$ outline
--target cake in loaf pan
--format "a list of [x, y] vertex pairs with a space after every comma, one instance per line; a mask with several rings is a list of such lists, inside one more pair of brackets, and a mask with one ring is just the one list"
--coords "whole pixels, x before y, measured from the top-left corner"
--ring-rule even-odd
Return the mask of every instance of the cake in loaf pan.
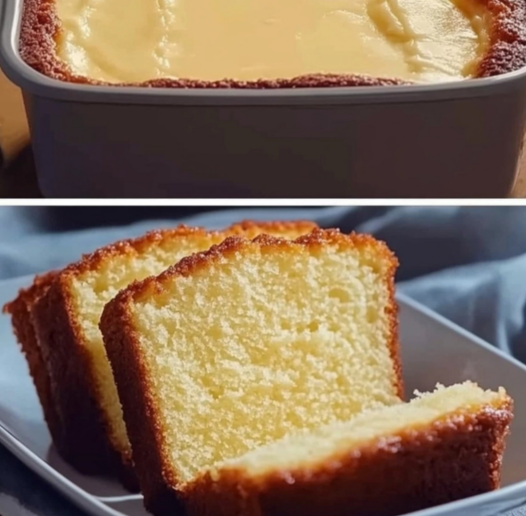
[[131, 444], [137, 474], [147, 509], [157, 515], [173, 515], [202, 471], [282, 438], [346, 420], [365, 410], [400, 403], [403, 394], [394, 291], [394, 277], [397, 261], [386, 245], [367, 235], [345, 235], [336, 230], [316, 230], [293, 241], [262, 235], [253, 240], [234, 236], [205, 252], [193, 254], [161, 274], [128, 286], [105, 306], [100, 324], [107, 353], [111, 362]]
[[20, 54], [24, 61], [38, 71], [56, 79], [77, 83], [131, 85], [183, 88], [249, 88], [253, 89], [385, 85], [434, 83], [492, 76], [517, 70], [526, 64], [526, 7], [523, 0], [412, 0], [341, 0], [338, 5], [320, 0], [258, 0], [241, 5], [237, 1], [184, 0], [159, 4], [144, 0], [136, 0], [132, 8], [123, 0], [108, 0], [104, 2], [65, 0], [25, 0], [20, 38]]
[[310, 231], [317, 226], [313, 222], [242, 222], [223, 231], [209, 232], [200, 228], [180, 227], [170, 230], [157, 231], [136, 239], [121, 241], [98, 250], [62, 270], [37, 279], [29, 289], [21, 291], [16, 299], [3, 308], [11, 315], [15, 332], [28, 361], [30, 369], [54, 443], [64, 459], [85, 474], [117, 473], [124, 485], [133, 491], [137, 487], [132, 465], [131, 451], [112, 374], [98, 327], [99, 317], [106, 302], [130, 283], [161, 272], [185, 256], [222, 242], [228, 235], [243, 234], [251, 238], [263, 232], [293, 238]]

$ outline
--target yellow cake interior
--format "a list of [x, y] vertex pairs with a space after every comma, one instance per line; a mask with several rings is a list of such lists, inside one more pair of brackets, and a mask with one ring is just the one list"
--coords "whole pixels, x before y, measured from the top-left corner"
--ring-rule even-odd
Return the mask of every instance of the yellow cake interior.
[[498, 410], [507, 400], [506, 392], [502, 388], [497, 392], [482, 389], [471, 381], [449, 387], [437, 386], [435, 392], [420, 394], [408, 403], [401, 403], [379, 409], [366, 411], [346, 422], [335, 423], [318, 428], [311, 432], [288, 437], [251, 451], [240, 457], [217, 465], [220, 468], [241, 468], [249, 472], [251, 477], [263, 475], [270, 470], [291, 470], [324, 461], [343, 450], [358, 449], [362, 446], [409, 431], [425, 431], [435, 422], [447, 420], [459, 412], [466, 413], [477, 413], [483, 406], [492, 406]]
[[262, 79], [291, 78], [307, 74], [363, 74], [378, 77], [390, 77], [421, 82], [431, 82], [470, 78], [488, 47], [488, 29], [490, 21], [483, 1], [471, 0], [158, 0], [55, 0], [61, 28], [57, 38], [57, 54], [76, 74], [107, 82], [137, 82], [161, 78], [183, 78], [201, 80], [235, 79], [244, 81]]
[[147, 382], [158, 410], [156, 418], [163, 436], [163, 449], [177, 469], [177, 475], [181, 482], [191, 479], [199, 470], [295, 432], [346, 419], [365, 409], [399, 402], [396, 376], [389, 346], [394, 331], [388, 313], [390, 302], [389, 278], [391, 263], [380, 253], [368, 246], [343, 252], [329, 246], [310, 252], [252, 248], [249, 252], [239, 251], [185, 277], [162, 279], [162, 289], [149, 289], [138, 296], [129, 308], [135, 330], [139, 336], [140, 352], [147, 371]]

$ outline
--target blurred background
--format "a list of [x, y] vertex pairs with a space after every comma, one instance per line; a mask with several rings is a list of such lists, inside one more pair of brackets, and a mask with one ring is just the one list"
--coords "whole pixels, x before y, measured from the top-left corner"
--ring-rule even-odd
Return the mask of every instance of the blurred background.
[[9, 238], [10, 234], [51, 232], [72, 231], [70, 230], [131, 224], [138, 221], [152, 219], [177, 219], [204, 212], [211, 211], [218, 208], [205, 206], [191, 207], [119, 207], [103, 206], [105, 207], [0, 207], [0, 224], [5, 228], [6, 232], [2, 231], [4, 238]]
[[[323, 227], [337, 227], [344, 231], [358, 231], [370, 233], [386, 241], [400, 259], [399, 281], [405, 281], [456, 267], [485, 263], [490, 264], [526, 254], [526, 207], [473, 207], [451, 206], [445, 207], [413, 206], [387, 207], [383, 206], [367, 207], [318, 207], [242, 208], [201, 206], [203, 207], [0, 207], [0, 279], [39, 272], [62, 266], [99, 247], [120, 239], [138, 236], [149, 230], [183, 223], [218, 229], [242, 219], [268, 220], [277, 219], [313, 219]], [[523, 288], [526, 294], [526, 278]]]

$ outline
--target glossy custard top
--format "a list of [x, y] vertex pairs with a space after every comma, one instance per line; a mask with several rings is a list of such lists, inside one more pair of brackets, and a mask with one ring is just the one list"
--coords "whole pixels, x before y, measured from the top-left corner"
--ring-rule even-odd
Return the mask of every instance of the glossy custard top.
[[74, 74], [105, 82], [134, 83], [160, 78], [184, 78], [213, 81], [226, 78], [247, 81], [262, 79], [290, 78], [310, 74], [362, 74], [377, 77], [390, 77], [419, 82], [438, 82], [472, 77], [488, 48], [490, 17], [483, 3], [476, 0], [54, 0], [61, 29], [56, 36], [58, 57], [66, 63]]

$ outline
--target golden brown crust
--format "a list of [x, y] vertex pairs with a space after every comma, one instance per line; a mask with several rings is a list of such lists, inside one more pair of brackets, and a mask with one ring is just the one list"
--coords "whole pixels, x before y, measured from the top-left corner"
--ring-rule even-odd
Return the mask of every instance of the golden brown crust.
[[220, 244], [212, 247], [207, 251], [187, 257], [158, 276], [135, 282], [122, 291], [106, 305], [101, 318], [100, 325], [109, 359], [112, 365], [130, 440], [132, 444], [136, 471], [147, 508], [155, 515], [168, 515], [181, 508], [179, 497], [174, 488], [178, 481], [167, 457], [163, 456], [163, 438], [161, 429], [156, 426], [156, 415], [157, 411], [155, 397], [144, 380], [148, 376], [138, 347], [139, 337], [136, 333], [130, 316], [129, 303], [150, 293], [163, 291], [163, 282], [178, 276], [187, 276], [231, 254], [257, 248], [263, 252], [271, 252], [276, 249], [285, 249], [294, 253], [300, 246], [313, 250], [328, 245], [334, 245], [343, 248], [358, 248], [373, 247], [388, 264], [385, 278], [389, 281], [391, 298], [388, 313], [392, 338], [390, 346], [395, 365], [394, 380], [396, 390], [402, 395], [403, 390], [397, 331], [396, 304], [394, 297], [394, 272], [399, 262], [385, 244], [376, 240], [371, 235], [357, 234], [346, 235], [335, 229], [327, 230], [318, 229], [293, 241], [262, 234], [251, 241], [237, 236], [230, 237]]
[[31, 323], [30, 310], [33, 305], [46, 291], [56, 276], [56, 272], [51, 272], [40, 276], [36, 276], [31, 287], [19, 291], [17, 298], [3, 307], [3, 312], [10, 315], [14, 332], [28, 363], [29, 371], [34, 383], [48, 429], [57, 448], [62, 448], [61, 429], [61, 423], [52, 391], [49, 375]]
[[[465, 409], [422, 427], [409, 428], [397, 435], [379, 438], [350, 449], [343, 449], [321, 461], [286, 470], [274, 470], [256, 477], [250, 476], [244, 469], [224, 468], [214, 482], [208, 472], [187, 486], [183, 496], [188, 516], [339, 516], [396, 516], [490, 491], [499, 487], [501, 462], [512, 413], [512, 403], [509, 397], [496, 406], [487, 405], [476, 411]], [[169, 514], [166, 509], [158, 515]]]
[[[34, 321], [34, 308], [42, 298], [47, 296], [48, 291], [54, 284], [59, 275], [59, 271], [54, 271], [41, 276], [36, 276], [30, 288], [20, 290], [18, 297], [3, 307], [3, 312], [11, 314], [12, 320], [12, 325], [28, 364], [51, 436], [56, 449], [64, 459], [82, 473], [110, 473], [115, 471], [125, 486], [131, 490], [138, 490], [135, 476], [128, 469], [124, 469], [115, 464], [115, 460], [110, 464], [106, 463], [98, 447], [86, 448], [80, 444], [84, 444], [82, 440], [82, 433], [76, 434], [78, 427], [72, 425], [71, 413], [75, 410], [61, 410], [65, 407], [61, 403], [61, 393], [60, 389], [65, 387], [58, 382], [53, 382], [50, 372], [54, 370], [48, 364], [48, 347], [44, 344], [43, 349], [37, 336]], [[90, 427], [85, 430], [91, 439]], [[75, 388], [75, 385], [68, 385], [66, 389]], [[89, 453], [96, 452], [95, 460]]]
[[481, 62], [476, 76], [481, 78], [494, 76], [518, 70], [526, 65], [526, 3], [521, 0], [478, 0], [485, 3], [492, 17], [492, 28], [490, 36], [490, 47], [489, 51]]
[[102, 315], [100, 325], [103, 335], [107, 353], [112, 367], [124, 415], [129, 439], [132, 445], [135, 470], [147, 509], [154, 514], [165, 514], [173, 516], [182, 512], [182, 507], [176, 494], [172, 488], [176, 481], [170, 469], [165, 468], [162, 456], [158, 452], [161, 445], [159, 431], [151, 412], [155, 410], [155, 401], [148, 391], [148, 387], [143, 380], [146, 376], [145, 367], [136, 346], [138, 340], [126, 306], [121, 297], [118, 301], [114, 300], [107, 304]]
[[50, 429], [56, 446], [63, 458], [80, 471], [87, 474], [115, 473], [127, 489], [138, 490], [130, 456], [117, 453], [110, 445], [107, 436], [107, 422], [96, 401], [97, 395], [91, 374], [93, 366], [90, 355], [86, 350], [80, 330], [77, 326], [69, 286], [72, 279], [81, 274], [96, 270], [115, 256], [136, 256], [175, 238], [208, 238], [219, 241], [232, 234], [255, 234], [262, 231], [281, 232], [305, 232], [317, 227], [314, 223], [306, 221], [264, 222], [243, 221], [224, 230], [211, 232], [201, 228], [182, 225], [171, 229], [152, 231], [140, 237], [116, 242], [83, 256], [81, 260], [48, 277], [44, 288], [38, 287], [43, 283], [37, 278], [30, 290], [38, 290], [39, 296], [30, 297], [23, 292], [5, 308], [17, 314], [17, 326], [14, 330], [23, 337], [24, 343], [29, 343], [29, 334], [39, 345], [30, 348], [39, 352], [40, 363], [45, 362], [45, 367], [38, 367], [38, 375], [46, 381], [50, 391], [54, 393], [52, 401], [44, 405], [44, 409], [52, 407], [57, 417], [67, 423], [60, 426], [60, 434], [54, 430], [57, 426], [54, 419], [50, 419]]
[[209, 238], [217, 237], [220, 241], [230, 235], [259, 234], [263, 231], [277, 232], [288, 231], [297, 233], [311, 231], [318, 227], [314, 222], [301, 220], [297, 221], [274, 221], [264, 222], [246, 220], [235, 224], [223, 230], [209, 231], [204, 228], [184, 225], [180, 225], [174, 228], [150, 231], [143, 235], [138, 237], [115, 242], [83, 256], [81, 260], [70, 265], [60, 272], [62, 277], [81, 274], [88, 271], [96, 270], [104, 262], [114, 256], [136, 256], [142, 254], [154, 245], [159, 245], [174, 238], [192, 237]]
[[174, 238], [187, 237], [191, 236], [204, 237], [215, 232], [207, 232], [204, 228], [181, 225], [174, 228], [161, 230], [154, 230], [136, 238], [121, 240], [98, 249], [92, 253], [86, 254], [78, 261], [69, 265], [61, 271], [61, 277], [72, 276], [76, 276], [83, 273], [96, 270], [103, 263], [115, 256], [135, 256], [139, 255], [152, 246]]
[[79, 338], [79, 332], [72, 314], [67, 291], [59, 275], [49, 286], [47, 292], [34, 303], [31, 310], [32, 324], [49, 374], [57, 412], [65, 423], [62, 434], [62, 450], [66, 459], [82, 473], [89, 474], [113, 473], [115, 469], [110, 460], [110, 455], [98, 419], [92, 396], [91, 386], [83, 369], [86, 358], [82, 352], [81, 346], [76, 345]]
[[[54, 0], [25, 0], [20, 33], [20, 55], [27, 64], [41, 73], [55, 79], [79, 84], [176, 88], [202, 88], [225, 89], [231, 88], [252, 89], [314, 88], [325, 87], [378, 86], [411, 84], [395, 78], [379, 78], [360, 75], [346, 75], [314, 74], [288, 79], [242, 81], [226, 79], [217, 81], [205, 81], [185, 79], [159, 79], [133, 84], [109, 84], [73, 74], [66, 64], [57, 57], [55, 49], [55, 37], [60, 29], [60, 22], [56, 13]], [[474, 77], [489, 77], [517, 70], [526, 64], [526, 6], [523, 0], [478, 0], [486, 4], [492, 18], [492, 24], [490, 38], [490, 49], [479, 65]]]
[[316, 229], [318, 229], [318, 225], [314, 222], [305, 220], [287, 221], [262, 221], [245, 220], [232, 225], [228, 228], [225, 231], [233, 235], [245, 236], [247, 238], [254, 238], [263, 232], [268, 232], [272, 234], [280, 233], [284, 234], [288, 233], [297, 235], [301, 233], [307, 234]]
[[67, 283], [59, 272], [44, 294], [31, 306], [31, 321], [49, 376], [56, 410], [63, 424], [61, 430], [61, 437], [57, 447], [64, 459], [82, 473], [93, 474], [116, 475], [125, 487], [132, 491], [137, 491], [138, 487], [131, 461], [122, 461], [120, 456], [109, 447], [96, 403], [93, 383], [87, 373], [90, 369], [90, 357], [83, 345], [83, 338], [75, 318]]
[[126, 289], [120, 292], [116, 297], [121, 300], [137, 299], [144, 294], [154, 290], [161, 290], [163, 281], [179, 276], [187, 276], [231, 254], [252, 248], [257, 248], [264, 252], [272, 252], [277, 249], [284, 249], [293, 252], [298, 248], [298, 244], [306, 248], [313, 249], [320, 248], [326, 245], [334, 245], [348, 249], [363, 248], [372, 245], [391, 265], [390, 272], [394, 271], [398, 265], [398, 260], [383, 242], [376, 240], [372, 235], [355, 233], [347, 234], [342, 233], [337, 229], [316, 229], [309, 233], [293, 240], [262, 234], [250, 240], [242, 236], [230, 236], [220, 243], [211, 247], [209, 250], [186, 257], [157, 276], [147, 278], [142, 281], [135, 282]]

